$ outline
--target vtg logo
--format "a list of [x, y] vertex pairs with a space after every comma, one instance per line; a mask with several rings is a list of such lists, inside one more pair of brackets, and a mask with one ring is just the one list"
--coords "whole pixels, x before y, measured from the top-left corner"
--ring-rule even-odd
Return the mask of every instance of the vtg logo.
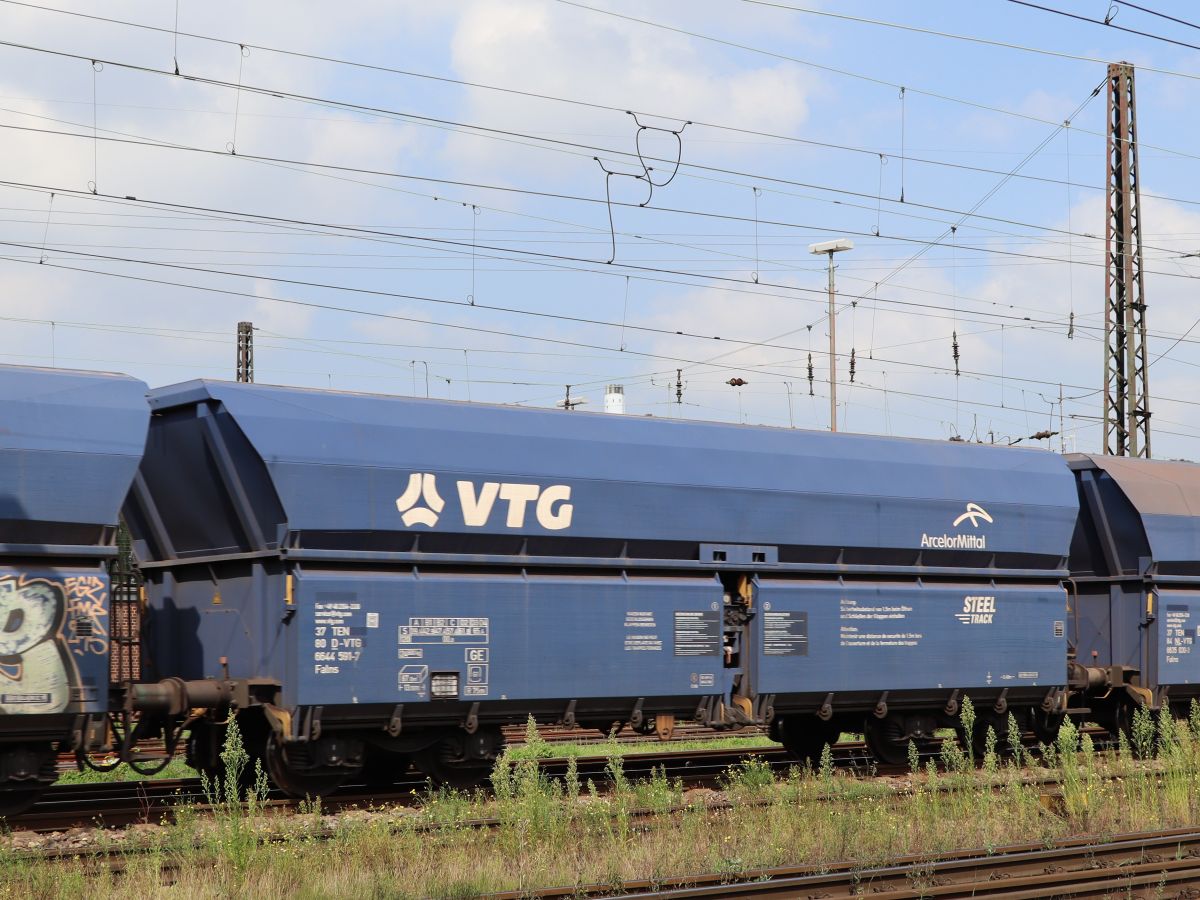
[[[543, 487], [537, 484], [485, 482], [478, 487], [471, 481], [459, 480], [457, 488], [464, 525], [468, 527], [485, 527], [498, 498], [506, 503], [505, 527], [517, 529], [524, 527], [528, 509], [532, 505], [537, 523], [546, 530], [563, 530], [570, 526], [573, 514], [570, 486], [560, 484]], [[438, 492], [435, 475], [430, 473], [413, 473], [404, 492], [395, 502], [405, 527], [421, 524], [431, 527], [436, 525], [446, 504]]]

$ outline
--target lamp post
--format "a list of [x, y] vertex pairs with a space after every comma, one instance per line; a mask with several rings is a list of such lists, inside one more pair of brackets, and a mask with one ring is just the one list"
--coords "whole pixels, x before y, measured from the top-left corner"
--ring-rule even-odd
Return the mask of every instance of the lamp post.
[[836, 349], [835, 282], [833, 257], [835, 253], [854, 249], [854, 244], [851, 240], [843, 238], [830, 241], [811, 244], [808, 248], [813, 255], [828, 254], [828, 310], [829, 332], [829, 370], [831, 431], [836, 432]]

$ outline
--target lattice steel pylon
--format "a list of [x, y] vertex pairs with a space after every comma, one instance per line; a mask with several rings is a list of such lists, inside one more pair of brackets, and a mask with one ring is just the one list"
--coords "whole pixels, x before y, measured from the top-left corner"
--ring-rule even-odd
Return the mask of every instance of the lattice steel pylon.
[[1108, 65], [1108, 91], [1109, 109], [1107, 151], [1106, 283], [1104, 427], [1104, 454], [1147, 458], [1151, 457], [1147, 345], [1146, 305], [1143, 279], [1140, 194], [1136, 129], [1134, 66], [1123, 62]]
[[238, 323], [237, 334], [237, 361], [236, 378], [238, 382], [250, 383], [254, 382], [254, 365], [253, 326], [251, 322], [244, 321]]

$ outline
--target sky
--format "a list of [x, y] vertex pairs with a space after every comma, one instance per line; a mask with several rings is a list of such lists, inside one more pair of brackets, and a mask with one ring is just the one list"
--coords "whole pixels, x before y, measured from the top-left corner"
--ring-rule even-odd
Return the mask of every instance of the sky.
[[1113, 24], [1106, 26], [1003, 0], [885, 2], [797, 0], [469, 0], [428, 3], [188, 0], [0, 3], [0, 318], [7, 336], [0, 363], [124, 371], [153, 385], [234, 376], [236, 323], [254, 322], [257, 382], [551, 407], [568, 395], [598, 412], [607, 384], [624, 384], [628, 414], [818, 429], [830, 427], [826, 258], [809, 253], [810, 243], [848, 237], [855, 248], [836, 255], [837, 426], [844, 431], [1030, 444], [1066, 451], [1099, 452], [1103, 398], [1106, 62], [1135, 65], [1154, 457], [1200, 459], [1200, 306], [1193, 301], [1200, 272], [1200, 54], [1200, 12], [1180, 0], [1137, 4], [1180, 21], [1103, 0], [1048, 0], [1040, 5]]

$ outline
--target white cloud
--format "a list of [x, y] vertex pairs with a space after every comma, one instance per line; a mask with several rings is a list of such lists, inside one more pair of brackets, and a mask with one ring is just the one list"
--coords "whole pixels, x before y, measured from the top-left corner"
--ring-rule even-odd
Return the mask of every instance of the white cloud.
[[[698, 40], [561, 5], [519, 0], [502, 4], [479, 2], [468, 4], [458, 22], [451, 47], [454, 69], [466, 80], [603, 104], [622, 110], [632, 107], [676, 119], [646, 119], [646, 124], [678, 129], [686, 119], [714, 121], [752, 129], [789, 133], [807, 120], [813, 77], [792, 64], [746, 65]], [[551, 105], [487, 91], [471, 91], [465, 108], [469, 119], [513, 130], [533, 131], [584, 143], [634, 150], [635, 125], [628, 116], [559, 104]], [[555, 154], [532, 154], [476, 137], [456, 137], [449, 142], [448, 151], [464, 165], [501, 162], [507, 170], [548, 172], [569, 169], [569, 164]], [[582, 153], [582, 166], [595, 167], [588, 152]]]

